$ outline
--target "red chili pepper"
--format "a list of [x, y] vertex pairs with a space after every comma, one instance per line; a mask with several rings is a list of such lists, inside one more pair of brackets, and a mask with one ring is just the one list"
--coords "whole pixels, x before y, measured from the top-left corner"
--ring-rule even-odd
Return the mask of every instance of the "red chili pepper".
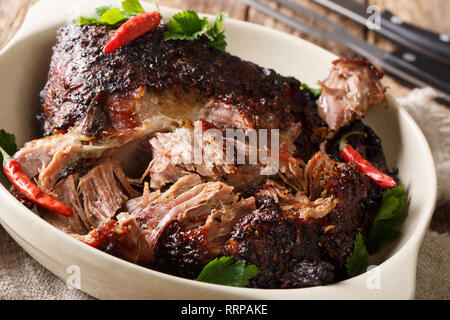
[[160, 23], [161, 19], [161, 15], [156, 11], [154, 12], [145, 12], [137, 15], [132, 18], [120, 26], [106, 45], [103, 50], [104, 53], [110, 53], [116, 50], [122, 46], [135, 39], [152, 30], [157, 27]]
[[362, 132], [351, 132], [341, 137], [340, 148], [341, 154], [343, 158], [347, 161], [353, 161], [357, 167], [360, 172], [366, 175], [378, 185], [385, 188], [392, 188], [397, 185], [394, 179], [388, 175], [382, 172], [375, 167], [368, 161], [361, 156], [355, 149], [346, 143], [346, 139], [349, 135], [358, 134], [366, 134]]
[[59, 201], [49, 196], [35, 185], [28, 177], [19, 163], [12, 159], [0, 146], [0, 151], [3, 156], [3, 170], [9, 181], [19, 190], [25, 195], [25, 197], [37, 205], [43, 208], [68, 217], [73, 216], [72, 210]]

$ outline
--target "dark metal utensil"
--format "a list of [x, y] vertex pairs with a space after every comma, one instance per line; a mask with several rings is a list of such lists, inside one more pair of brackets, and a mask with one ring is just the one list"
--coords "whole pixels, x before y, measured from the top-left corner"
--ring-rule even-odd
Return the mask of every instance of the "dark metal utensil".
[[403, 79], [418, 86], [430, 85], [450, 95], [450, 67], [443, 63], [400, 45], [397, 50], [390, 52], [382, 49], [348, 33], [341, 25], [329, 20], [316, 12], [288, 0], [275, 0], [279, 3], [299, 13], [313, 18], [325, 24], [331, 30], [323, 31], [303, 23], [255, 0], [240, 0], [244, 3], [300, 31], [319, 37], [341, 42], [360, 54], [366, 57], [382, 67], [386, 72]]
[[[374, 28], [373, 31], [389, 40], [421, 52], [450, 65], [450, 36], [445, 34], [440, 34], [429, 31], [407, 23], [387, 10], [380, 11], [379, 21], [380, 23], [379, 28]], [[369, 13], [366, 6], [351, 0], [313, 0], [317, 3], [327, 8], [351, 19], [365, 26], [371, 13]]]

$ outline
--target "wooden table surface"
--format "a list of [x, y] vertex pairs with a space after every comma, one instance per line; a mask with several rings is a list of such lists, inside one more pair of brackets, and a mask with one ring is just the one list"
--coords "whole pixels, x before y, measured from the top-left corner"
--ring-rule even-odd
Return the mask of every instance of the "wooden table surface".
[[[355, 53], [344, 46], [332, 41], [323, 40], [304, 34], [284, 25], [246, 5], [237, 0], [158, 0], [158, 4], [181, 9], [192, 9], [198, 12], [216, 14], [220, 12], [226, 12], [231, 18], [249, 21], [255, 23], [260, 24], [286, 32], [308, 40], [342, 57], [354, 57]], [[376, 5], [383, 9], [388, 9], [406, 21], [439, 33], [450, 34], [450, 20], [447, 16], [450, 12], [450, 0], [356, 0], [367, 5]], [[29, 7], [39, 0], [0, 0], [0, 49], [11, 39], [20, 26]], [[314, 3], [310, 0], [293, 0], [320, 13], [328, 15], [327, 17], [344, 25], [347, 30], [360, 37], [383, 48], [392, 48], [392, 44], [376, 36], [373, 32]], [[431, 225], [431, 229], [442, 232], [450, 230], [450, 220], [448, 216], [448, 207], [441, 212], [436, 212]], [[397, 97], [407, 96], [411, 88], [401, 82], [386, 75], [384, 83], [391, 88], [391, 93]], [[289, 15], [304, 19], [286, 8], [281, 7], [270, 0], [260, 0], [263, 2]], [[105, 0], [105, 3], [113, 3], [119, 1]]]
[[[344, 46], [331, 41], [318, 39], [294, 30], [255, 10], [236, 0], [157, 0], [160, 5], [183, 9], [192, 9], [199, 12], [215, 14], [221, 12], [225, 12], [232, 18], [249, 21], [267, 26], [290, 33], [315, 43], [343, 57], [352, 57], [356, 55]], [[450, 0], [357, 0], [368, 5], [376, 5], [383, 9], [387, 8], [404, 20], [440, 33], [450, 34], [450, 20], [447, 16], [450, 12]], [[21, 24], [28, 8], [39, 0], [0, 0], [0, 49], [4, 46], [13, 36]], [[347, 27], [353, 34], [386, 48], [393, 47], [389, 42], [379, 38], [366, 28], [358, 24], [340, 16], [314, 3], [310, 0], [294, 0], [320, 13], [326, 14], [328, 18], [337, 21]], [[393, 95], [398, 97], [407, 95], [410, 89], [402, 83], [386, 76], [385, 83], [392, 88]], [[281, 7], [270, 0], [261, 1], [275, 8], [281, 8], [282, 12], [292, 16], [298, 16], [288, 9]], [[105, 4], [114, 0], [105, 0]], [[140, 0], [151, 2], [151, 0]]]

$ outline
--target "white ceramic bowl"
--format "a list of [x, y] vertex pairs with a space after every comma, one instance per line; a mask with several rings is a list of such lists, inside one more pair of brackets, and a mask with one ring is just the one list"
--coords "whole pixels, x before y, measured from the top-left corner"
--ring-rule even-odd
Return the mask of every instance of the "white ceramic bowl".
[[[29, 254], [61, 279], [66, 280], [74, 270], [68, 267], [75, 265], [79, 267], [81, 278], [81, 290], [97, 298], [130, 299], [406, 299], [414, 297], [417, 253], [434, 208], [436, 192], [436, 180], [434, 164], [427, 142], [418, 127], [404, 109], [391, 100], [389, 108], [379, 107], [371, 109], [365, 120], [382, 139], [389, 165], [399, 167], [401, 182], [407, 187], [410, 200], [408, 218], [402, 226], [402, 237], [370, 262], [380, 266], [377, 272], [367, 272], [357, 277], [331, 285], [299, 289], [257, 289], [229, 287], [197, 282], [161, 273], [129, 263], [90, 247], [73, 239], [44, 221], [17, 201], [4, 186], [0, 184], [0, 222], [8, 232]], [[69, 3], [57, 0], [45, 0], [34, 5], [27, 14], [24, 24], [16, 36], [0, 54], [0, 127], [16, 134], [18, 144], [21, 145], [35, 136], [36, 130], [35, 115], [39, 107], [38, 95], [46, 80], [52, 48], [56, 40], [56, 30], [69, 19], [70, 15], [90, 13], [94, 8], [109, 2], [108, 0], [73, 0]], [[309, 84], [313, 84], [327, 75], [336, 56], [310, 43], [287, 34], [249, 23], [228, 19], [225, 24], [229, 52], [242, 58], [276, 70], [282, 74], [294, 76]], [[163, 16], [169, 17], [177, 10], [161, 7]], [[380, 276], [379, 282], [373, 276]]]

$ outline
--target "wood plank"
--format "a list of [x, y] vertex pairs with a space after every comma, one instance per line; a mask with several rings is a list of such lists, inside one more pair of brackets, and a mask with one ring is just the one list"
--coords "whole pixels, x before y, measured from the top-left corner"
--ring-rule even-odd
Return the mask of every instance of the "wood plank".
[[[229, 17], [236, 19], [245, 20], [246, 11], [246, 7], [243, 3], [238, 0], [213, 0], [215, 1], [207, 0], [162, 0], [158, 1], [159, 5], [180, 9], [180, 10], [191, 9], [200, 12], [210, 14], [217, 14], [221, 12], [227, 13]], [[143, 0], [150, 3], [154, 1], [148, 0]]]
[[[351, 58], [358, 56], [354, 52], [338, 42], [325, 39], [318, 38], [293, 29], [280, 22], [278, 22], [255, 9], [251, 8], [249, 10], [248, 21], [266, 26], [292, 34], [308, 41], [310, 41], [342, 57]], [[359, 37], [364, 38], [366, 33], [363, 27], [354, 22], [342, 17], [319, 5], [309, 0], [292, 0], [292, 1], [321, 14], [325, 16], [329, 19], [345, 26], [349, 32]], [[297, 13], [290, 9], [282, 6], [276, 3], [272, 0], [262, 0], [263, 3], [273, 8], [278, 9], [283, 13], [289, 16], [298, 19], [301, 23], [306, 23], [312, 26], [320, 29], [324, 29], [323, 25], [317, 21], [304, 15]], [[366, 2], [363, 0], [357, 0], [360, 2]]]
[[[377, 6], [382, 10], [386, 9], [397, 15], [406, 22], [411, 23], [423, 28], [429, 29], [435, 32], [441, 33], [450, 34], [450, 21], [447, 16], [450, 12], [450, 1], [446, 0], [398, 0], [394, 1], [384, 0], [368, 0], [368, 4]], [[408, 86], [403, 81], [386, 76], [384, 81], [386, 85], [391, 88], [391, 93], [396, 97], [406, 96], [412, 88]], [[382, 48], [389, 50], [395, 49], [395, 45], [387, 40], [375, 35], [374, 31], [369, 31], [367, 38], [368, 41]]]
[[[214, 14], [221, 12], [225, 12], [231, 17], [235, 19], [245, 20], [246, 16], [246, 6], [241, 2], [237, 0], [213, 0], [159, 0], [158, 3], [165, 6], [182, 9], [192, 9], [200, 12]], [[0, 50], [13, 37], [21, 25], [27, 11], [37, 0], [0, 0]], [[144, 2], [154, 3], [150, 0], [141, 0]]]
[[382, 9], [386, 9], [395, 13], [406, 22], [415, 24], [420, 27], [429, 29], [435, 32], [450, 34], [450, 21], [447, 16], [450, 14], [450, 1], [446, 0], [398, 0], [394, 1], [386, 0], [369, 0], [369, 4], [378, 6]]

